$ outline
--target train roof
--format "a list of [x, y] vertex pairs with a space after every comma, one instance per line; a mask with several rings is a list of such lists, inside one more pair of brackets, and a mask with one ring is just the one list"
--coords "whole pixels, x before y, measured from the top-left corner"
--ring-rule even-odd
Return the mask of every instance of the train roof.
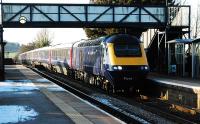
[[26, 53], [37, 52], [38, 51], [49, 50], [61, 48], [68, 48], [72, 46], [72, 43], [69, 43], [65, 44], [59, 44], [57, 45], [44, 47], [32, 50], [25, 52], [20, 55], [22, 55]]
[[64, 44], [60, 44], [52, 46], [51, 45], [51, 49], [56, 49], [61, 48], [65, 49], [63, 48], [71, 48], [73, 43], [66, 43]]
[[100, 43], [104, 41], [106, 37], [100, 37], [96, 39], [94, 39], [82, 40], [79, 42], [78, 43], [77, 47], [78, 45], [78, 47], [87, 46], [94, 46], [102, 44]]
[[32, 50], [26, 52], [24, 53], [29, 53], [41, 50], [47, 50], [51, 48], [51, 46], [46, 46], [48, 47], [44, 47]]
[[76, 43], [78, 45], [75, 45], [79, 47], [88, 46], [94, 46], [99, 45], [103, 42], [110, 43], [119, 43], [128, 42], [130, 41], [131, 43], [135, 43], [137, 44], [141, 42], [137, 37], [127, 34], [115, 34], [113, 35], [112, 35], [100, 37], [96, 39], [82, 40]]
[[136, 44], [141, 42], [137, 37], [127, 34], [117, 34], [109, 36], [105, 39], [105, 42], [110, 43], [121, 43], [125, 42], [136, 43]]

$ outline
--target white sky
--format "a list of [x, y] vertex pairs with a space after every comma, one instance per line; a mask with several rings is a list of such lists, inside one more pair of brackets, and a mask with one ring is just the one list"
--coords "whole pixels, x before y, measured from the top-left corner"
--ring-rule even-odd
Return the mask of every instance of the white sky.
[[[78, 40], [87, 38], [85, 33], [82, 28], [48, 28], [49, 33], [51, 34], [53, 38], [53, 43], [51, 44], [56, 44], [73, 42]], [[29, 43], [33, 41], [37, 35], [41, 30], [40, 28], [4, 28], [4, 40], [11, 42], [17, 42], [21, 44], [25, 44]], [[22, 3], [89, 3], [89, 0], [3, 0], [4, 3], [10, 2], [17, 3], [17, 2]]]

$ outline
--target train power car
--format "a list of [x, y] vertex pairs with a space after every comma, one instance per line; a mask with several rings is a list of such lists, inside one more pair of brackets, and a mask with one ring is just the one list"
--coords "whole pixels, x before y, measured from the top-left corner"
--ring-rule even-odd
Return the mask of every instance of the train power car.
[[[146, 56], [142, 42], [135, 37], [127, 34], [117, 34], [113, 35], [90, 40], [82, 40], [66, 46], [62, 45], [63, 46], [48, 47], [44, 49], [40, 49], [27, 52], [20, 55], [23, 62], [27, 61], [30, 63], [39, 63], [44, 65], [48, 65], [48, 69], [57, 72], [74, 77], [75, 79], [82, 80], [85, 82], [99, 86], [107, 90], [111, 90], [114, 92], [118, 89], [126, 89], [132, 86], [141, 85], [139, 84], [140, 80], [145, 79], [145, 78], [149, 71], [149, 68]], [[32, 62], [31, 61], [34, 61], [28, 58], [30, 52], [33, 57], [35, 53], [35, 57], [34, 57], [36, 61]], [[47, 61], [41, 61], [42, 59]]]
[[139, 81], [145, 78], [149, 70], [148, 64], [143, 45], [137, 38], [130, 35], [124, 34], [117, 34], [119, 35], [114, 35], [106, 37], [102, 37], [94, 40], [88, 40], [76, 43], [73, 47], [73, 53], [72, 66], [75, 71], [75, 77], [86, 81], [93, 84], [102, 85], [106, 90], [110, 89], [115, 90], [121, 88], [128, 88], [132, 86], [140, 85]]

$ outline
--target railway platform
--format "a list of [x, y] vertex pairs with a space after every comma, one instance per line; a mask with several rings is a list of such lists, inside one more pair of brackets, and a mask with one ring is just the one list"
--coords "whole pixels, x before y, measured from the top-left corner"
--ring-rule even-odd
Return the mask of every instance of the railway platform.
[[78, 97], [74, 95], [62, 88], [48, 80], [42, 77], [31, 70], [23, 66], [19, 65], [6, 65], [5, 68], [6, 73], [5, 76], [6, 80], [0, 83], [0, 123], [5, 123], [42, 124], [75, 124], [73, 123], [82, 124], [93, 124], [91, 123], [100, 124], [115, 124], [120, 123], [118, 124], [125, 123], [118, 119], [94, 106]]
[[163, 100], [166, 100], [171, 103], [177, 105], [183, 106], [187, 108], [199, 111], [200, 109], [200, 79], [194, 79], [190, 78], [180, 77], [173, 76], [160, 74], [155, 73], [151, 73], [148, 75], [148, 79], [151, 81], [150, 85], [152, 85], [154, 91], [158, 92], [160, 96]]

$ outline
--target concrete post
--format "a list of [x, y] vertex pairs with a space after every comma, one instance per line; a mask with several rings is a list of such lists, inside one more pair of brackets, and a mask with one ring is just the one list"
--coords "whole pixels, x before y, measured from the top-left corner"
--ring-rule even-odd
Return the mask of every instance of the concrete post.
[[196, 55], [195, 47], [195, 43], [192, 43], [192, 78], [195, 78], [195, 53]]

